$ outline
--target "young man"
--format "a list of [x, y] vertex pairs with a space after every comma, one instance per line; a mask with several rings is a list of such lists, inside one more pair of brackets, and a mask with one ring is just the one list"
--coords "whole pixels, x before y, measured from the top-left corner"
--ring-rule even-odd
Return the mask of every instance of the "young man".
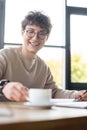
[[[0, 82], [1, 89], [0, 89], [5, 98], [11, 101], [25, 101], [28, 94], [29, 87], [30, 88], [51, 88], [52, 90], [52, 97], [55, 98], [79, 98], [82, 96], [82, 101], [83, 100], [87, 100], [87, 94], [84, 94], [84, 97], [83, 95], [84, 91], [78, 91], [80, 92], [65, 90], [59, 89], [56, 85], [53, 79], [53, 77], [51, 73], [49, 68], [41, 58], [36, 55], [36, 54], [44, 45], [48, 38], [52, 27], [49, 17], [48, 17], [41, 12], [36, 11], [34, 12], [29, 12], [22, 22], [22, 29], [21, 33], [23, 38], [23, 44], [21, 47], [15, 48], [2, 49], [0, 52], [0, 76], [1, 84]], [[4, 81], [2, 80], [5, 79]]]

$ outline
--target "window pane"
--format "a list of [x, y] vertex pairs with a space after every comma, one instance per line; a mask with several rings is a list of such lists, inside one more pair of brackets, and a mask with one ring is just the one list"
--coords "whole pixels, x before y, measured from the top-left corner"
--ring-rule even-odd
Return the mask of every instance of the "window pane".
[[21, 22], [24, 17], [29, 11], [33, 10], [37, 10], [44, 11], [44, 13], [48, 15], [49, 16], [50, 16], [52, 22], [53, 28], [51, 33], [49, 39], [46, 44], [51, 45], [64, 45], [65, 41], [64, 30], [65, 26], [64, 28], [65, 20], [65, 1], [63, 0], [55, 0], [55, 3], [54, 0], [42, 0], [44, 1], [40, 0], [6, 0], [6, 13], [5, 17], [6, 15], [5, 22], [5, 33], [4, 42], [7, 43], [22, 43], [21, 30]]
[[87, 82], [87, 16], [81, 15], [71, 15], [71, 25], [70, 23], [71, 27], [71, 81], [74, 82]]
[[67, 0], [67, 5], [70, 6], [83, 7], [87, 7], [87, 0]]

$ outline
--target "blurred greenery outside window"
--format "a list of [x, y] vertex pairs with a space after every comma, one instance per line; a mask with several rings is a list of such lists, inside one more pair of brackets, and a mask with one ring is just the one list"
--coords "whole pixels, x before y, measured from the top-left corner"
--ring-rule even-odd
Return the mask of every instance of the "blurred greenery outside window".
[[[67, 4], [70, 8], [70, 5], [73, 11], [71, 11], [70, 18], [70, 67], [69, 70], [70, 68], [70, 73], [71, 81], [69, 82], [78, 84], [81, 83], [87, 83], [87, 0], [67, 0]], [[74, 10], [74, 13], [71, 13], [73, 12]], [[76, 7], [74, 8], [72, 7]], [[78, 10], [80, 11], [77, 11]], [[73, 85], [74, 87], [74, 84]]]

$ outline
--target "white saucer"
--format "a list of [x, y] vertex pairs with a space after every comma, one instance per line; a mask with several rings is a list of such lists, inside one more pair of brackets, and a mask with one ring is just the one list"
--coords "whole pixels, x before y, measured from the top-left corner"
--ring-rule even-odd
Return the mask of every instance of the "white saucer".
[[50, 108], [55, 104], [53, 102], [43, 103], [34, 104], [30, 102], [26, 102], [23, 104], [32, 108], [36, 108], [34, 109], [39, 108]]

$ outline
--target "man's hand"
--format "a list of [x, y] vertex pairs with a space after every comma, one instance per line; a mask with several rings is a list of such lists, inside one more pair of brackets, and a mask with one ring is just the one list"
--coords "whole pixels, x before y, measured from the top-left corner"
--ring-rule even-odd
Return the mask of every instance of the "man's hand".
[[87, 91], [85, 90], [80, 90], [82, 91], [78, 91], [76, 94], [75, 99], [78, 101], [87, 101]]
[[7, 83], [5, 87], [4, 87], [2, 91], [6, 98], [12, 101], [26, 101], [26, 97], [28, 96], [28, 88], [22, 85], [21, 83], [17, 82], [11, 82]]

